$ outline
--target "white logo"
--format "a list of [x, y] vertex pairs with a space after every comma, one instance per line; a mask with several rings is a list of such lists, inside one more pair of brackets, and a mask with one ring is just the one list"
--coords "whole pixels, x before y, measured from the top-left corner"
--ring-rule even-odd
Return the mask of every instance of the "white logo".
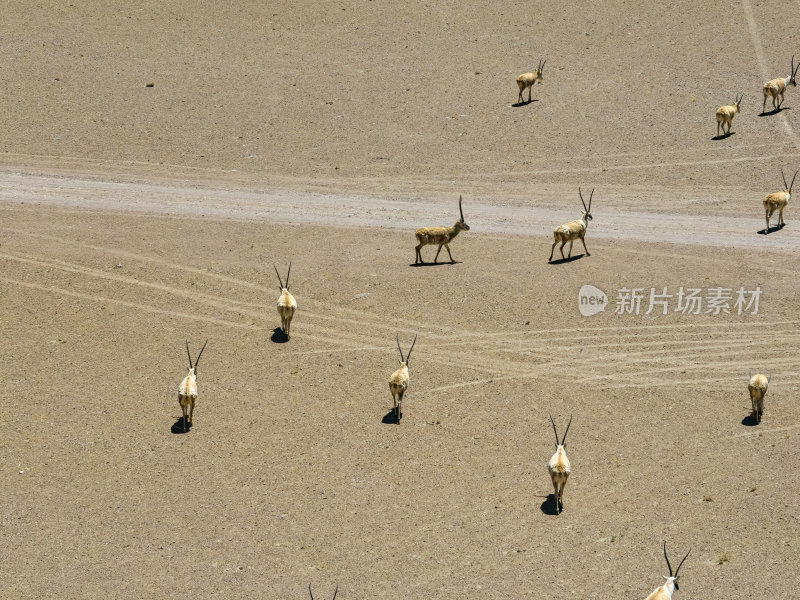
[[578, 298], [578, 306], [580, 313], [584, 316], [591, 316], [604, 311], [608, 302], [608, 298], [604, 292], [595, 286], [586, 284], [580, 288]]

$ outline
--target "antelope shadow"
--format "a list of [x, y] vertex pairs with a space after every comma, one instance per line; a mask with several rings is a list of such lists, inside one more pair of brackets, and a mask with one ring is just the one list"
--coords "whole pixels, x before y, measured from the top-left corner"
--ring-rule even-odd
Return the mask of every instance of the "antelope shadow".
[[436, 263], [432, 262], [412, 263], [409, 264], [410, 267], [432, 267], [447, 266], [451, 266], [457, 264], [462, 264], [462, 261], [452, 261], [454, 262], [446, 261], [448, 262]]
[[778, 231], [784, 228], [786, 224], [780, 224], [778, 225], [772, 226], [768, 229], [765, 228], [757, 231], [758, 235], [766, 235], [772, 232]]
[[187, 423], [184, 431], [184, 420], [181, 415], [171, 427], [171, 433], [173, 434], [180, 435], [188, 433], [191, 429], [192, 425]]
[[517, 102], [512, 104], [511, 107], [517, 108], [520, 107], [526, 106], [533, 103], [533, 102], [537, 102], [540, 100], [536, 99], [533, 99], [529, 100], [525, 100], [521, 102]]
[[559, 514], [557, 510], [556, 503], [556, 499], [554, 494], [549, 494], [544, 501], [540, 504], [540, 509], [542, 513], [547, 515], [556, 516]]
[[789, 110], [792, 108], [790, 107], [780, 107], [776, 108], [773, 108], [772, 110], [759, 113], [757, 116], [760, 117], [764, 117], [776, 115], [784, 110]]
[[755, 412], [751, 412], [751, 413], [745, 416], [741, 421], [742, 425], [750, 427], [758, 425], [757, 417]]
[[555, 265], [567, 263], [572, 262], [579, 259], [584, 257], [586, 255], [582, 253], [580, 254], [576, 254], [576, 256], [557, 259], [551, 261], [547, 261], [549, 265]]
[[730, 132], [719, 135], [716, 135], [711, 138], [713, 141], [717, 141], [726, 139], [731, 136], [737, 133], [732, 131]]
[[282, 327], [275, 327], [270, 339], [274, 343], [285, 343], [289, 341], [289, 340], [281, 328]]

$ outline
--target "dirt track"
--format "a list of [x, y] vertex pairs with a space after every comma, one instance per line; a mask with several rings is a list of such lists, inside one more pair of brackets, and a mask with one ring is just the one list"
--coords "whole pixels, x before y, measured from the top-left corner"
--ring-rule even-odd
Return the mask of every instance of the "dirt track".
[[[606, 3], [600, 12], [580, 4], [476, 6], [374, 2], [251, 4], [185, 9], [144, 1], [114, 7], [11, 4], [0, 34], [7, 67], [0, 75], [7, 120], [0, 132], [0, 443], [4, 499], [0, 520], [0, 598], [305, 598], [311, 581], [319, 598], [379, 598], [643, 598], [663, 580], [662, 540], [675, 556], [691, 548], [675, 598], [790, 599], [800, 572], [798, 353], [800, 240], [793, 200], [786, 211], [787, 227], [764, 236], [761, 198], [799, 165], [800, 91], [788, 90], [786, 110], [758, 117], [760, 84], [787, 69], [792, 47], [800, 48], [795, 3]], [[614, 314], [617, 292], [624, 287], [677, 293], [680, 288], [762, 290], [758, 313], [682, 314], [671, 301], [669, 313]], [[455, 265], [412, 267], [415, 227], [452, 222], [460, 193], [471, 228], [452, 243]], [[577, 186], [597, 189], [587, 244], [593, 256], [548, 266], [552, 228], [578, 216]], [[548, 413], [560, 424], [574, 414], [567, 449], [574, 466], [561, 516], [553, 516], [546, 463], [553, 449]], [[210, 342], [199, 368], [199, 396], [191, 433], [175, 433], [186, 340]], [[407, 344], [418, 333], [403, 424], [389, 423], [388, 375], [397, 367], [396, 334]], [[299, 307], [290, 343], [278, 343], [274, 264], [289, 262]], [[773, 374], [763, 423], [752, 426], [745, 383], [750, 369]], [[548, 71], [531, 104], [516, 107], [515, 75], [547, 55]], [[714, 141], [713, 110], [742, 89], [747, 94], [732, 137]], [[578, 314], [578, 290], [586, 283], [607, 292], [612, 305], [592, 318]], [[785, 33], [778, 41], [768, 34], [777, 23]]]

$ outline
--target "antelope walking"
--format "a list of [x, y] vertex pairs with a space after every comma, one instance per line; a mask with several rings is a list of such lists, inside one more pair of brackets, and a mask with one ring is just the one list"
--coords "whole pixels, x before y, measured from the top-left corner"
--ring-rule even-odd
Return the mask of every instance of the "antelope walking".
[[554, 489], [554, 500], [556, 507], [556, 514], [560, 514], [563, 509], [563, 492], [568, 478], [571, 472], [571, 465], [565, 451], [565, 442], [566, 436], [572, 421], [572, 416], [570, 416], [570, 420], [563, 436], [560, 442], [554, 421], [550, 415], [556, 439], [556, 452], [553, 454], [548, 463], [548, 468]]
[[[764, 115], [767, 98], [771, 96], [774, 110], [780, 109], [784, 99], [784, 94], [785, 90], [788, 85], [796, 86], [796, 76], [798, 68], [800, 68], [800, 63], [796, 68], [794, 65], [794, 54], [791, 61], [790, 76], [783, 78], [780, 77], [770, 80], [763, 85], [763, 95], [764, 97], [762, 109]], [[781, 99], [778, 101], [778, 96]]]
[[425, 264], [421, 256], [421, 248], [427, 245], [438, 244], [438, 249], [434, 260], [434, 264], [438, 264], [438, 256], [443, 246], [447, 249], [451, 264], [455, 263], [450, 251], [449, 244], [462, 230], [470, 231], [469, 225], [465, 223], [462, 207], [462, 198], [460, 194], [459, 203], [460, 219], [451, 227], [426, 227], [418, 229], [415, 234], [419, 243], [416, 248], [415, 264]]
[[560, 250], [563, 261], [564, 259], [563, 248], [567, 241], [571, 242], [568, 255], [571, 259], [571, 251], [575, 239], [580, 239], [584, 246], [586, 253], [586, 257], [591, 256], [585, 244], [585, 234], [588, 222], [592, 220], [591, 212], [591, 206], [594, 189], [591, 191], [588, 208], [582, 196], [581, 190], [579, 187], [579, 193], [584, 209], [582, 213], [581, 219], [564, 224], [554, 230], [554, 242], [551, 248], [551, 255], [547, 262], [551, 262], [556, 244], [561, 243]]
[[[314, 600], [311, 584], [309, 582], [309, 592], [311, 600]], [[336, 596], [338, 592], [338, 584], [337, 584], [332, 600], [335, 600]]]
[[768, 376], [761, 374], [751, 375], [748, 384], [748, 389], [752, 406], [752, 413], [757, 423], [760, 423], [762, 417], [764, 406], [764, 397], [767, 392], [769, 383], [772, 375]]
[[400, 366], [391, 376], [389, 380], [389, 386], [393, 399], [393, 412], [397, 425], [402, 417], [402, 402], [409, 383], [408, 360], [415, 344], [417, 337], [416, 334], [408, 353], [404, 358], [399, 342], [399, 335], [396, 339], [397, 345], [401, 357]]
[[532, 86], [538, 82], [541, 83], [543, 79], [542, 74], [544, 65], [547, 60], [540, 60], [537, 70], [519, 75], [516, 80], [519, 88], [519, 93], [518, 102], [523, 104], [523, 91], [527, 88], [529, 92], [528, 102], [531, 102]]
[[[741, 102], [743, 98], [743, 94], [741, 94], [735, 98], [735, 102], [731, 105], [723, 106], [716, 110], [717, 130], [717, 137], [720, 137], [720, 126], [722, 126], [722, 131], [725, 136], [730, 135], [732, 121], [735, 115], [740, 112]], [[727, 133], [725, 130], [725, 123], [728, 127]]]
[[654, 590], [645, 600], [671, 600], [674, 590], [679, 589], [678, 580], [679, 575], [678, 574], [679, 570], [691, 551], [691, 548], [684, 557], [673, 575], [672, 569], [666, 552], [666, 540], [664, 543], [664, 554], [670, 573], [669, 577], [665, 576], [666, 582]]
[[290, 324], [297, 307], [296, 301], [292, 294], [288, 291], [291, 266], [290, 261], [287, 273], [285, 286], [274, 264], [273, 266], [278, 277], [281, 291], [277, 304], [277, 310], [281, 320], [281, 328], [287, 340], [290, 338]]
[[784, 173], [781, 167], [781, 173], [784, 185], [784, 190], [767, 195], [763, 200], [763, 204], [765, 209], [766, 225], [765, 234], [768, 234], [770, 229], [770, 220], [775, 211], [778, 210], [778, 222], [777, 227], [784, 225], [783, 216], [783, 211], [791, 197], [791, 191], [795, 179], [799, 170], [795, 172], [791, 184], [787, 185]]
[[193, 411], [197, 395], [197, 365], [206, 346], [208, 339], [204, 344], [194, 363], [193, 363], [187, 339], [186, 344], [186, 348], [189, 360], [188, 374], [182, 381], [179, 387], [178, 396], [178, 400], [182, 410], [183, 431], [187, 432], [187, 423], [190, 428], [192, 424]]

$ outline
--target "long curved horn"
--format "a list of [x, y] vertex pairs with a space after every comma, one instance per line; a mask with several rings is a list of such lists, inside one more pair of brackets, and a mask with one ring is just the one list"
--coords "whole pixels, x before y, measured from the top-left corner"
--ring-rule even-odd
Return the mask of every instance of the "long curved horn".
[[795, 56], [793, 55], [791, 64], [792, 74], [793, 77], [796, 76], [798, 68], [799, 70], [800, 68], [800, 63], [796, 69], [794, 65], [794, 60]]
[[290, 260], [289, 267], [287, 273], [286, 284], [286, 288], [288, 291], [289, 283], [289, 277], [291, 269], [291, 262]]
[[459, 195], [459, 208], [462, 222], [464, 219], [462, 207], [462, 197], [463, 196]]
[[191, 355], [189, 349], [188, 340], [186, 340], [186, 347], [187, 353], [189, 360], [189, 367], [190, 369], [193, 368], [192, 360]]
[[332, 599], [333, 600], [335, 600], [336, 596], [338, 592], [338, 585], [337, 583], [334, 595]]
[[407, 365], [410, 357], [410, 355], [412, 351], [417, 338], [417, 335], [415, 335], [414, 341], [413, 341], [410, 349], [405, 358], [405, 361]]
[[668, 566], [670, 577], [674, 577], [673, 576], [672, 568], [666, 552], [666, 541], [664, 541], [664, 556], [666, 560]]
[[276, 274], [279, 280], [279, 285], [280, 283], [281, 291], [285, 287], [275, 265], [273, 264]]
[[556, 440], [556, 445], [560, 444], [559, 443], [558, 433], [557, 432], [556, 427], [551, 415], [549, 415], [554, 431]]
[[674, 577], [677, 579], [679, 571], [682, 565], [690, 553], [691, 551], [691, 547], [690, 549], [684, 557], [675, 572]]
[[794, 175], [791, 183], [788, 189], [789, 189], [790, 194], [793, 186], [793, 184], [797, 175], [800, 170], [798, 170]]
[[207, 344], [208, 340], [209, 339], [207, 339], [202, 348], [195, 361], [194, 360], [194, 365], [195, 369], [196, 367], [199, 362], [201, 356]]
[[399, 336], [400, 335], [396, 336], [396, 340], [397, 346], [401, 356], [401, 362], [405, 362], [406, 359], [405, 358], [403, 355], [399, 342]]
[[565, 443], [565, 441], [567, 434], [567, 433], [571, 424], [572, 419], [572, 415], [571, 414], [570, 419], [568, 425], [562, 438], [561, 443], [562, 447]]
[[315, 600], [314, 599], [312, 591], [311, 583], [309, 583], [309, 592], [311, 600]]
[[579, 186], [579, 195], [583, 205], [584, 209], [588, 211], [584, 200], [582, 196], [581, 188]]
[[591, 210], [592, 199], [595, 189], [593, 188], [591, 193], [590, 196], [589, 206], [588, 207], [587, 212], [590, 212]]
[[789, 188], [789, 187], [786, 181], [785, 176], [781, 166], [781, 173], [784, 185], [784, 189], [788, 190]]

